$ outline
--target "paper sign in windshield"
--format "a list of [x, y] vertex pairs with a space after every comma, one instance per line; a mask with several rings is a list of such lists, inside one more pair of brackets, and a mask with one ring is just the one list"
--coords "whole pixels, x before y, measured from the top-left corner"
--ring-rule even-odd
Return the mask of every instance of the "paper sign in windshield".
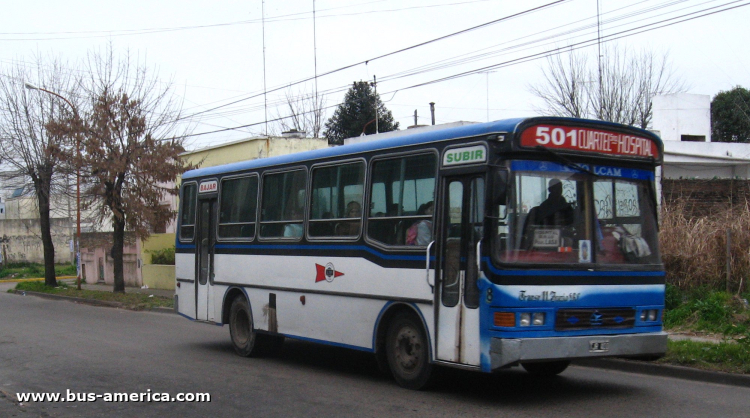
[[538, 229], [534, 231], [534, 241], [533, 246], [536, 248], [556, 248], [560, 246], [560, 229]]

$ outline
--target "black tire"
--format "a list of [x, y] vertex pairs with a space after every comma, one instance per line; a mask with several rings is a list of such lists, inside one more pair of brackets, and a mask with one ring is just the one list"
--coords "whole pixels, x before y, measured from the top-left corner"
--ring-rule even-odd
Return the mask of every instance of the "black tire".
[[558, 375], [567, 369], [571, 361], [550, 361], [552, 362], [528, 363], [522, 363], [522, 367], [528, 372], [536, 376], [545, 377], [550, 377]]
[[433, 373], [433, 367], [429, 358], [429, 342], [426, 338], [426, 334], [420, 321], [413, 315], [401, 313], [394, 318], [389, 326], [386, 338], [386, 351], [389, 367], [394, 378], [401, 387], [416, 390], [424, 389], [430, 382]]
[[230, 334], [233, 346], [237, 354], [244, 357], [254, 356], [258, 354], [257, 334], [254, 330], [251, 312], [247, 300], [243, 297], [239, 296], [234, 299], [230, 308], [229, 324]]

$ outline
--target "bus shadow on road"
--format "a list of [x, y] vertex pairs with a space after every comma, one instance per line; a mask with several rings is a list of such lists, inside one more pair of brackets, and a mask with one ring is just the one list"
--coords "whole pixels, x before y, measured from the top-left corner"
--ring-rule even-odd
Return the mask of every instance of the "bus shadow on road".
[[[528, 374], [519, 367], [515, 367], [491, 374], [445, 368], [437, 368], [433, 385], [425, 392], [444, 396], [467, 399], [490, 404], [513, 404], [522, 405], [543, 402], [557, 403], [582, 402], [600, 399], [636, 396], [643, 391], [639, 387], [600, 379], [585, 374], [593, 369], [583, 369], [572, 367], [559, 376], [548, 378], [539, 377]], [[364, 379], [372, 383], [397, 386], [395, 381], [386, 373], [380, 371], [373, 354], [344, 348], [290, 339], [286, 339], [281, 351], [259, 360], [278, 366], [303, 369], [308, 372], [338, 375], [342, 377]], [[234, 353], [231, 343], [223, 341], [212, 343], [201, 343], [202, 348], [219, 354], [228, 355], [240, 360]]]

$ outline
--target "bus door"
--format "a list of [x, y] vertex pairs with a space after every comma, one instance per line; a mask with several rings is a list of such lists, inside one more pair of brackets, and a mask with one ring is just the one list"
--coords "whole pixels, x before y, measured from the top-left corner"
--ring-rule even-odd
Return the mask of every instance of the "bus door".
[[213, 290], [214, 292], [214, 253], [215, 247], [216, 197], [207, 199], [199, 199], [199, 203], [197, 244], [196, 287], [196, 320], [214, 321]]
[[472, 365], [480, 365], [479, 306], [479, 291], [477, 287], [476, 247], [483, 233], [484, 203], [484, 178], [476, 174], [458, 177], [446, 177], [443, 182], [443, 198], [438, 246], [439, 261], [437, 275], [440, 279], [439, 286], [440, 299], [437, 305], [437, 325], [436, 330], [437, 347], [436, 358], [443, 361]]

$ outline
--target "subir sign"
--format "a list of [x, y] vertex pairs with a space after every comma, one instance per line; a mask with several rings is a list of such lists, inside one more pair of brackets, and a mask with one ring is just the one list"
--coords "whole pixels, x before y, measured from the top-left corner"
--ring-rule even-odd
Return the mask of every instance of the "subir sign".
[[443, 166], [450, 166], [470, 164], [483, 163], [487, 161], [487, 153], [485, 145], [477, 145], [473, 146], [450, 149], [445, 152], [443, 159]]
[[650, 138], [597, 129], [568, 126], [544, 125], [538, 125], [527, 129], [522, 133], [520, 142], [521, 146], [530, 147], [543, 146], [549, 148], [557, 148], [587, 152], [593, 152], [616, 155], [638, 157], [648, 157], [659, 158], [658, 145]]

